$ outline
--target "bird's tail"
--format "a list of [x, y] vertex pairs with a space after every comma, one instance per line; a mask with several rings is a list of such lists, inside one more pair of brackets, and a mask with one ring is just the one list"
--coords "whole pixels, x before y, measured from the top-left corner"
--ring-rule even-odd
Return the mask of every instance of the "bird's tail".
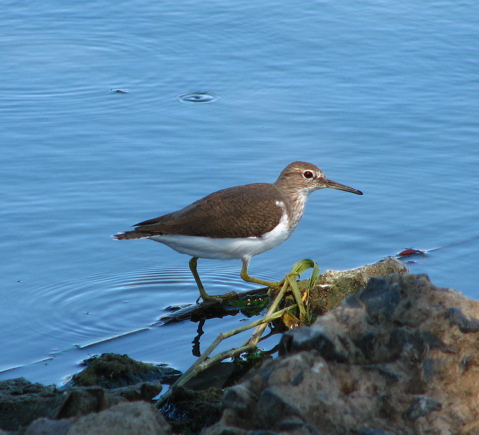
[[143, 238], [148, 237], [148, 234], [143, 233], [136, 231], [132, 230], [134, 231], [129, 231], [120, 233], [113, 236], [115, 239], [120, 240], [139, 239]]

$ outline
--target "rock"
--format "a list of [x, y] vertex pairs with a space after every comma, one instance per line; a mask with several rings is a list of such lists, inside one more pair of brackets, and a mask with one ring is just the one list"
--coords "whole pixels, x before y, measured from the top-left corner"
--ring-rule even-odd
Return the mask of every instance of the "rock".
[[204, 434], [257, 434], [261, 433], [328, 434], [344, 433], [369, 435], [378, 434], [420, 434], [479, 433], [479, 378], [477, 374], [479, 367], [478, 341], [479, 337], [479, 302], [467, 299], [456, 291], [436, 288], [425, 275], [393, 274], [384, 278], [372, 278], [363, 290], [345, 300], [342, 305], [321, 317], [309, 328], [299, 328], [284, 333], [280, 346], [280, 358], [265, 362], [259, 370], [242, 383], [227, 390], [222, 401], [223, 414], [219, 422], [205, 431]]
[[73, 422], [70, 420], [54, 420], [46, 418], [41, 418], [36, 420], [26, 428], [24, 435], [66, 435], [72, 426]]
[[29, 424], [36, 419], [42, 417], [48, 417], [53, 418], [64, 399], [55, 386], [46, 386], [36, 383], [32, 383], [23, 378], [18, 378], [5, 381], [0, 381], [0, 429], [9, 430], [16, 430], [21, 427]]
[[55, 418], [64, 418], [87, 415], [92, 412], [97, 412], [108, 408], [121, 402], [129, 402], [141, 400], [149, 401], [161, 392], [162, 387], [159, 382], [146, 382], [121, 388], [107, 389], [96, 387], [73, 388], [65, 392], [65, 399], [59, 408], [56, 414]]
[[68, 431], [68, 435], [103, 435], [107, 434], [124, 435], [138, 434], [147, 435], [170, 435], [171, 431], [169, 426], [159, 412], [155, 409], [153, 405], [139, 401], [141, 402], [121, 403], [99, 413], [95, 413], [79, 418], [71, 427]]
[[150, 404], [143, 402], [134, 402], [132, 403], [121, 403], [99, 413], [92, 413], [86, 416], [59, 420], [53, 420], [46, 418], [39, 419], [30, 424], [23, 435], [102, 435], [106, 434], [125, 435], [137, 434], [148, 435], [171, 435], [170, 426], [156, 409]]
[[175, 389], [168, 402], [160, 409], [163, 415], [171, 425], [172, 429], [175, 433], [200, 433], [203, 428], [210, 426], [219, 420], [221, 413], [220, 403], [223, 394], [222, 390], [211, 386], [209, 389], [198, 391], [182, 388]]
[[86, 360], [81, 363], [87, 367], [77, 374], [73, 375], [69, 385], [86, 387], [93, 386], [98, 386], [110, 389], [136, 384], [143, 381], [151, 381], [163, 379], [165, 377], [171, 376], [178, 372], [164, 365], [160, 366], [133, 360], [126, 355], [120, 355], [112, 353], [105, 353], [99, 356], [94, 356]]
[[[279, 434], [351, 434], [362, 435], [479, 433], [479, 352], [479, 302], [467, 299], [456, 291], [436, 288], [425, 275], [409, 275], [402, 273], [369, 280], [363, 291], [347, 297], [340, 306], [319, 318], [311, 327], [293, 329], [282, 335], [278, 359], [263, 362], [261, 368], [250, 373], [243, 382], [225, 391], [220, 408], [221, 390], [205, 396], [197, 392], [178, 391], [174, 407], [169, 403], [169, 417], [177, 417], [175, 425], [195, 413], [203, 417], [197, 432], [220, 416], [219, 422], [204, 430], [204, 434], [258, 435]], [[110, 389], [96, 386], [74, 388], [64, 391], [17, 379], [0, 383], [0, 429], [25, 431], [27, 435], [130, 433], [154, 434], [171, 433], [171, 429], [154, 407], [140, 400], [151, 400], [160, 387], [152, 381], [134, 386]], [[397, 268], [396, 262], [388, 260], [383, 266]], [[325, 291], [331, 296], [331, 287], [325, 286]], [[320, 298], [321, 285], [316, 288]], [[192, 427], [189, 421], [185, 427]]]
[[[354, 269], [341, 271], [327, 270], [318, 276], [314, 288], [310, 290], [309, 299], [309, 309], [315, 316], [322, 315], [341, 305], [344, 299], [350, 295], [353, 295], [365, 288], [369, 281], [373, 277], [382, 277], [394, 273], [407, 273], [408, 269], [406, 265], [394, 257], [388, 257], [380, 261]], [[305, 285], [308, 280], [304, 280]]]
[[[43, 418], [43, 422], [37, 423], [39, 428], [52, 427], [56, 424], [57, 430], [61, 432], [59, 423], [51, 423], [52, 419], [61, 419], [86, 415], [93, 412], [97, 412], [111, 407], [121, 402], [132, 401], [151, 401], [161, 390], [161, 384], [157, 382], [144, 382], [136, 385], [108, 390], [100, 387], [77, 387], [62, 391], [53, 386], [44, 386], [40, 384], [33, 384], [22, 378], [0, 382], [0, 430], [16, 430], [29, 425], [37, 419]], [[37, 430], [33, 433], [44, 433], [35, 426], [31, 430]]]

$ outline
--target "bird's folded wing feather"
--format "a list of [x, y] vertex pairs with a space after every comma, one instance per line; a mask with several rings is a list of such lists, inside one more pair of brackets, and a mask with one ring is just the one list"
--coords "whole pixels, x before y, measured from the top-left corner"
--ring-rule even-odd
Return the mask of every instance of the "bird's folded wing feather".
[[172, 234], [221, 238], [258, 237], [272, 230], [279, 222], [283, 213], [283, 209], [278, 203], [278, 198], [281, 199], [281, 194], [273, 184], [261, 184], [259, 190], [257, 184], [243, 186], [230, 188], [216, 192], [176, 212], [139, 223], [133, 231], [125, 233], [125, 235], [131, 234], [131, 238], [144, 237], [167, 234]]

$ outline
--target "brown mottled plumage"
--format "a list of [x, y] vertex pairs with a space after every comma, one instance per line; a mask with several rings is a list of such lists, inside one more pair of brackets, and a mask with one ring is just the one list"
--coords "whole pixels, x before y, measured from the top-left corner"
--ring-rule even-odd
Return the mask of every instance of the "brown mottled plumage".
[[272, 184], [258, 183], [224, 189], [209, 195], [178, 211], [138, 223], [135, 230], [118, 235], [117, 239], [132, 239], [148, 237], [155, 235], [173, 234], [217, 238], [235, 238], [258, 237], [272, 230], [280, 221], [282, 214], [282, 209], [274, 204], [277, 198], [284, 200], [282, 192]]

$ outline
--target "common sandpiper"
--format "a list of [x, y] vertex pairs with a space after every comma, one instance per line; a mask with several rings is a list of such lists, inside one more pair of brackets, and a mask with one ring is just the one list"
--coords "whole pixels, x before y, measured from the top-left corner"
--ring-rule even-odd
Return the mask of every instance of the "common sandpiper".
[[335, 189], [362, 195], [361, 191], [328, 179], [319, 167], [310, 163], [297, 161], [287, 165], [274, 183], [256, 183], [228, 188], [213, 193], [193, 203], [178, 211], [138, 223], [135, 229], [115, 235], [117, 240], [136, 239], [149, 239], [162, 243], [179, 252], [192, 256], [189, 265], [198, 287], [201, 297], [204, 301], [220, 299], [220, 296], [209, 296], [205, 290], [197, 271], [197, 258], [230, 260], [235, 259], [242, 259], [241, 279], [273, 288], [280, 284], [251, 277], [248, 273], [248, 266], [252, 257], [274, 248], [286, 241], [294, 232], [303, 214], [308, 197], [315, 190], [326, 188]]

